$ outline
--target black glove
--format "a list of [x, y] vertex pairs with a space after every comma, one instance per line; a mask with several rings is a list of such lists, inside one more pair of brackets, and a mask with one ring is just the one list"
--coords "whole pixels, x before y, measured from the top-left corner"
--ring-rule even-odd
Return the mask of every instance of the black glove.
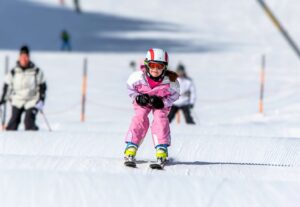
[[150, 100], [149, 102], [152, 107], [156, 109], [160, 109], [164, 108], [164, 104], [162, 98], [158, 96], [152, 96], [151, 95]]
[[4, 104], [6, 102], [5, 98], [8, 91], [8, 84], [5, 83], [3, 87], [3, 92], [1, 97], [0, 98], [0, 105]]
[[136, 101], [138, 105], [143, 106], [147, 106], [149, 103], [150, 98], [148, 94], [142, 94], [137, 96], [136, 97]]
[[0, 102], [0, 106], [6, 102], [4, 99], [1, 99]]

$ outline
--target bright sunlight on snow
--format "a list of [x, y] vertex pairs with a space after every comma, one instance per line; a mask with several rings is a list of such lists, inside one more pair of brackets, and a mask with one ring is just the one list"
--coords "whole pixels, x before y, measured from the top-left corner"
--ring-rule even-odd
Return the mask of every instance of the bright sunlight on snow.
[[[42, 114], [38, 116], [39, 132], [24, 132], [23, 122], [19, 132], [0, 131], [0, 207], [94, 207], [98, 206], [147, 207], [180, 207], [184, 206], [227, 207], [266, 207], [297, 207], [300, 203], [300, 59], [261, 7], [257, 1], [215, 0], [156, 0], [148, 1], [126, 0], [80, 0], [81, 13], [76, 13], [72, 0], [0, 0], [0, 83], [2, 88], [5, 64], [14, 67], [21, 44], [28, 44], [31, 48], [31, 58], [45, 73], [48, 85], [45, 114], [52, 128], [50, 133]], [[127, 78], [133, 71], [129, 64], [131, 60], [141, 64], [148, 49], [154, 47], [163, 48], [169, 52], [170, 68], [174, 70], [180, 62], [184, 64], [189, 75], [196, 85], [197, 101], [192, 111], [197, 125], [187, 125], [181, 115], [181, 123], [171, 122], [172, 145], [169, 149], [169, 162], [162, 171], [149, 169], [149, 163], [155, 159], [155, 151], [149, 131], [137, 154], [137, 168], [124, 167], [123, 158], [125, 145], [124, 139], [134, 112], [126, 87]], [[300, 45], [300, 3], [296, 0], [265, 0], [295, 43]], [[88, 65], [86, 122], [80, 123], [82, 71], [85, 58]], [[262, 55], [266, 56], [264, 107], [263, 113], [259, 113], [260, 81]], [[64, 28], [70, 32], [73, 52], [60, 51], [59, 35]], [[9, 106], [7, 117], [11, 114]]]

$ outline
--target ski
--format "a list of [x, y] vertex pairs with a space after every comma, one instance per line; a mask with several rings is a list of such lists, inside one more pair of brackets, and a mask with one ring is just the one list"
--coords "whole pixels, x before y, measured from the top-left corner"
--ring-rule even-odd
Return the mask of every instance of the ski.
[[152, 163], [151, 162], [149, 166], [151, 169], [162, 170], [163, 170], [165, 165], [167, 162], [167, 160], [162, 160], [158, 159], [156, 162]]
[[136, 161], [134, 157], [130, 156], [128, 157], [124, 157], [125, 161], [124, 160], [124, 165], [128, 167], [136, 168]]
[[134, 161], [126, 161], [125, 160], [124, 165], [128, 167], [136, 168], [136, 162]]
[[164, 168], [164, 166], [160, 164], [156, 163], [152, 163], [148, 166], [152, 169], [163, 170]]
[[141, 161], [136, 161], [134, 158], [130, 157], [125, 157], [124, 164], [127, 167], [133, 168], [137, 168], [138, 163], [139, 164], [148, 163], [150, 168], [152, 169], [159, 170], [163, 170], [165, 166], [166, 165], [168, 164], [166, 163], [170, 163], [171, 159], [166, 160], [162, 160], [158, 159], [157, 161], [150, 161], [152, 162], [147, 161], [139, 160]]

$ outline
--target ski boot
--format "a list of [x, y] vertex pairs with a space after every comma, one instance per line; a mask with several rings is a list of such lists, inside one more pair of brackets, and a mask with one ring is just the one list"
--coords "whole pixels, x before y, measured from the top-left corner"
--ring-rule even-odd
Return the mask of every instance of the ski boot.
[[125, 155], [124, 158], [125, 162], [124, 160], [124, 165], [130, 167], [136, 167], [136, 162], [135, 158], [138, 147], [136, 144], [128, 142], [124, 154]]
[[150, 164], [150, 168], [155, 169], [163, 169], [167, 161], [168, 155], [168, 148], [167, 150], [168, 145], [157, 145], [156, 148], [156, 159], [157, 159], [156, 163], [154, 163]]

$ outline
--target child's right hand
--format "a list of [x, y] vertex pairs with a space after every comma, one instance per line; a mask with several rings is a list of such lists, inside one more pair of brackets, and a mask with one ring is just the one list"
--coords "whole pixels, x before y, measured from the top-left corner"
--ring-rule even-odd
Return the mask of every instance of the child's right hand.
[[150, 100], [150, 96], [147, 94], [142, 94], [137, 96], [136, 97], [136, 103], [141, 106], [146, 106], [148, 105]]
[[162, 98], [158, 96], [154, 96], [156, 95], [152, 96], [151, 95], [149, 102], [152, 107], [156, 109], [160, 109], [164, 108], [164, 104]]

